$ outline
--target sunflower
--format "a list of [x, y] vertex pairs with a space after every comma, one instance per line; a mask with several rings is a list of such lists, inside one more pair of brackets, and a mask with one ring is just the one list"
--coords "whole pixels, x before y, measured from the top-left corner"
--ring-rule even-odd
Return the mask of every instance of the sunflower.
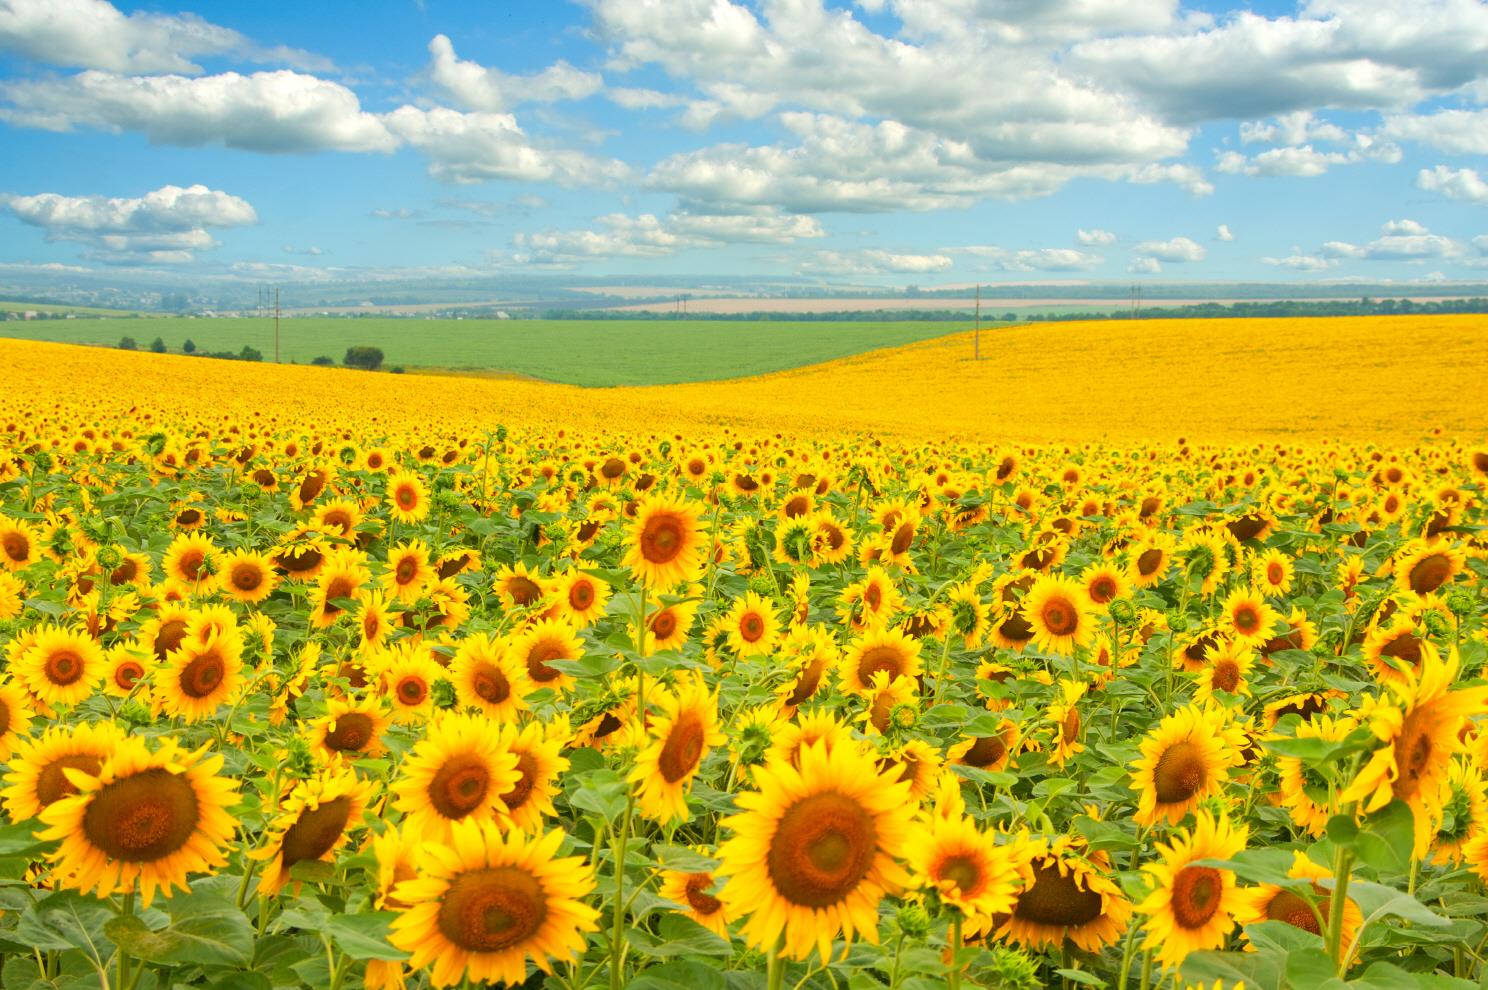
[[596, 577], [576, 569], [568, 572], [554, 581], [556, 617], [564, 618], [577, 628], [587, 628], [603, 617], [611, 591], [610, 584]]
[[222, 558], [218, 577], [221, 587], [231, 597], [247, 604], [258, 604], [272, 594], [278, 581], [273, 569], [273, 563], [267, 556], [245, 549], [239, 549]]
[[34, 818], [44, 809], [63, 797], [77, 793], [77, 787], [65, 772], [69, 769], [96, 776], [106, 760], [124, 738], [124, 732], [109, 721], [50, 726], [38, 737], [18, 739], [9, 760], [9, 771], [4, 778], [6, 783], [0, 798], [11, 821], [20, 822]]
[[1427, 851], [1445, 800], [1452, 757], [1465, 749], [1461, 731], [1466, 720], [1488, 706], [1488, 685], [1451, 690], [1461, 663], [1455, 647], [1445, 662], [1431, 646], [1424, 647], [1421, 668], [1405, 673], [1403, 682], [1391, 682], [1384, 694], [1365, 697], [1356, 714], [1382, 744], [1339, 797], [1343, 804], [1358, 802], [1363, 813], [1373, 813], [1397, 798], [1409, 804], [1415, 821], [1415, 854], [1419, 858]]
[[516, 756], [519, 780], [510, 790], [500, 794], [500, 800], [506, 809], [501, 818], [517, 829], [533, 835], [541, 830], [544, 817], [556, 814], [553, 798], [559, 793], [559, 777], [570, 765], [568, 758], [560, 755], [560, 750], [568, 740], [568, 728], [566, 722], [557, 721], [548, 723], [529, 722], [519, 730], [511, 724], [501, 726], [499, 744]]
[[663, 692], [657, 703], [661, 712], [648, 714], [647, 720], [650, 742], [638, 755], [628, 780], [638, 785], [636, 795], [642, 814], [664, 824], [686, 820], [688, 816], [686, 794], [708, 750], [723, 744], [726, 738], [718, 727], [717, 694], [709, 694], [705, 683], [699, 677], [680, 680], [675, 690]]
[[737, 656], [748, 657], [768, 654], [774, 650], [779, 638], [780, 624], [772, 599], [760, 596], [751, 590], [735, 601], [724, 621], [728, 630], [728, 644]]
[[15, 750], [18, 743], [27, 737], [33, 713], [28, 695], [23, 688], [7, 679], [0, 679], [0, 762], [6, 761]]
[[1427, 543], [1423, 540], [1413, 540], [1397, 553], [1393, 569], [1396, 585], [1401, 589], [1424, 595], [1435, 592], [1452, 581], [1466, 566], [1466, 553], [1446, 542]]
[[843, 654], [839, 666], [839, 683], [842, 691], [849, 694], [863, 695], [869, 692], [875, 673], [884, 672], [892, 680], [899, 677], [918, 678], [922, 672], [921, 643], [899, 629], [873, 628], [856, 638]]
[[543, 604], [550, 594], [549, 582], [535, 569], [529, 569], [525, 563], [518, 561], [513, 564], [504, 565], [496, 571], [493, 588], [506, 609], [530, 608]]
[[1142, 926], [1146, 934], [1143, 944], [1165, 966], [1176, 967], [1190, 952], [1220, 948], [1235, 925], [1234, 913], [1241, 903], [1233, 871], [1194, 864], [1203, 860], [1228, 860], [1244, 849], [1249, 830], [1245, 825], [1235, 826], [1222, 814], [1216, 819], [1207, 809], [1198, 809], [1194, 830], [1181, 830], [1169, 844], [1157, 844], [1163, 861], [1144, 865], [1143, 869], [1153, 880], [1153, 891], [1135, 909], [1149, 918]]
[[350, 499], [336, 499], [318, 504], [312, 519], [313, 528], [328, 533], [333, 533], [345, 539], [354, 539], [356, 527], [362, 522], [363, 514], [360, 504]]
[[908, 677], [892, 676], [886, 671], [878, 671], [872, 675], [868, 690], [863, 694], [867, 705], [861, 717], [864, 724], [864, 732], [870, 735], [889, 733], [891, 721], [900, 720], [898, 728], [911, 727], [918, 718], [920, 705], [916, 681]]
[[1117, 599], [1126, 598], [1130, 593], [1130, 582], [1126, 573], [1121, 569], [1109, 563], [1097, 562], [1086, 567], [1080, 574], [1079, 581], [1089, 602], [1098, 608], [1104, 609]]
[[1285, 650], [1310, 651], [1317, 641], [1317, 630], [1315, 624], [1309, 620], [1306, 614], [1302, 609], [1294, 607], [1287, 618], [1285, 632], [1278, 629], [1274, 635], [1258, 647], [1258, 652], [1268, 660], [1272, 654]]
[[1364, 659], [1382, 684], [1400, 684], [1405, 682], [1409, 674], [1420, 670], [1424, 654], [1429, 647], [1416, 625], [1407, 615], [1387, 625], [1377, 625], [1366, 635], [1363, 650]]
[[109, 574], [109, 582], [113, 587], [131, 586], [142, 591], [148, 588], [151, 581], [151, 561], [149, 556], [143, 553], [128, 551], [121, 547], [115, 546], [120, 555], [120, 561]]
[[687, 586], [685, 598], [668, 604], [663, 604], [649, 615], [647, 622], [648, 652], [656, 652], [680, 649], [686, 641], [702, 601], [703, 589], [700, 585], [692, 584]]
[[415, 539], [397, 544], [387, 553], [386, 570], [381, 579], [382, 590], [393, 599], [402, 602], [413, 602], [419, 598], [426, 583], [433, 578], [434, 573], [429, 563], [429, 548], [420, 540]]
[[732, 919], [730, 911], [716, 892], [717, 881], [712, 871], [707, 870], [686, 872], [673, 870], [664, 870], [661, 874], [661, 882], [658, 892], [659, 896], [678, 905], [682, 909], [680, 913], [701, 925], [725, 940], [730, 940], [729, 926]]
[[380, 647], [391, 635], [396, 617], [385, 594], [379, 590], [362, 591], [358, 597], [358, 608], [355, 616], [355, 620], [359, 641], [364, 650], [371, 650]]
[[223, 763], [221, 755], [208, 755], [206, 747], [190, 752], [168, 738], [159, 740], [159, 749], [152, 753], [142, 739], [130, 737], [118, 740], [96, 774], [75, 770], [68, 776], [79, 792], [52, 802], [38, 816], [46, 827], [37, 837], [61, 842], [50, 858], [60, 885], [105, 897], [113, 893], [140, 890], [142, 906], [148, 907], [157, 889], [168, 895], [175, 887], [186, 888], [189, 874], [210, 871], [227, 863], [226, 851], [238, 824], [228, 811], [236, 802], [236, 782], [216, 775]]
[[162, 663], [155, 679], [154, 694], [168, 716], [182, 718], [188, 725], [206, 718], [233, 699], [241, 685], [242, 659], [242, 640], [234, 635], [211, 633], [205, 640], [191, 636]]
[[1019, 728], [1015, 722], [1005, 718], [999, 722], [997, 731], [993, 735], [968, 737], [950, 747], [946, 755], [947, 762], [990, 771], [999, 771], [1005, 768], [1017, 749], [1020, 737]]
[[818, 566], [841, 564], [852, 556], [854, 546], [854, 539], [851, 531], [828, 510], [823, 509], [812, 516], [811, 523], [813, 528], [812, 548]]
[[1455, 759], [1449, 773], [1447, 795], [1443, 805], [1432, 847], [1433, 856], [1438, 863], [1462, 863], [1469, 840], [1484, 832], [1484, 826], [1488, 824], [1488, 789], [1480, 772], [1469, 759]]
[[383, 695], [389, 700], [393, 722], [403, 724], [416, 724], [424, 722], [433, 710], [433, 685], [445, 675], [444, 669], [430, 657], [427, 649], [413, 648], [396, 650], [378, 672]]
[[1229, 554], [1226, 542], [1219, 532], [1206, 529], [1190, 529], [1184, 536], [1176, 551], [1183, 560], [1184, 571], [1190, 578], [1197, 577], [1201, 579], [1199, 594], [1206, 598], [1214, 593], [1220, 582], [1229, 570]]
[[390, 475], [387, 483], [385, 500], [392, 520], [400, 523], [415, 524], [427, 517], [430, 509], [430, 500], [427, 485], [417, 473], [395, 469]]
[[326, 564], [331, 553], [331, 544], [316, 531], [296, 530], [282, 539], [272, 552], [271, 559], [276, 567], [290, 577], [308, 581], [317, 577]]
[[428, 732], [405, 758], [398, 778], [390, 788], [395, 797], [394, 806], [408, 816], [405, 827], [433, 840], [449, 842], [453, 834], [452, 826], [458, 822], [487, 820], [508, 810], [500, 797], [518, 786], [523, 778], [517, 769], [517, 758], [483, 716], [445, 714], [429, 724]]
[[1060, 769], [1072, 758], [1086, 748], [1080, 740], [1082, 724], [1078, 703], [1089, 687], [1085, 683], [1066, 679], [1059, 682], [1058, 700], [1049, 706], [1045, 720], [1054, 726], [1053, 746], [1050, 755], [1050, 762]]
[[1280, 616], [1264, 599], [1257, 590], [1237, 587], [1224, 601], [1221, 607], [1220, 626], [1224, 632], [1249, 646], [1258, 646], [1267, 641]]
[[27, 595], [27, 586], [23, 581], [7, 572], [0, 571], [0, 621], [12, 619], [20, 615], [24, 608]]
[[310, 729], [314, 743], [329, 759], [375, 757], [383, 752], [382, 734], [386, 731], [389, 721], [382, 699], [374, 694], [354, 701], [335, 698], [328, 699], [328, 714], [315, 720]]
[[37, 560], [39, 555], [40, 537], [34, 528], [27, 522], [0, 515], [0, 566], [11, 571], [16, 571], [28, 566]]
[[[1293, 864], [1288, 871], [1288, 878], [1305, 883], [1283, 887], [1271, 883], [1235, 891], [1233, 912], [1235, 921], [1242, 927], [1267, 921], [1281, 921], [1316, 935], [1324, 935], [1331, 908], [1331, 891], [1323, 887], [1319, 881], [1331, 881], [1332, 874], [1330, 870], [1311, 861], [1303, 851], [1293, 851]], [[1363, 923], [1362, 911], [1351, 898], [1346, 898], [1342, 913], [1342, 948], [1347, 949], [1353, 945], [1355, 936]]]
[[753, 776], [758, 790], [736, 796], [741, 812], [722, 820], [732, 835], [719, 849], [720, 875], [730, 877], [722, 898], [730, 911], [750, 915], [742, 930], [748, 943], [759, 948], [781, 944], [786, 955], [801, 960], [817, 948], [824, 964], [830, 958], [832, 942], [840, 933], [850, 942], [855, 932], [870, 941], [877, 942], [878, 905], [883, 896], [903, 888], [910, 878], [897, 862], [908, 850], [914, 828], [908, 784], [878, 772], [871, 757], [850, 741], [830, 748], [818, 741], [800, 750], [800, 769], [780, 760], [755, 768]]
[[703, 565], [703, 536], [700, 525], [701, 507], [687, 500], [658, 494], [644, 497], [637, 506], [627, 539], [627, 548], [623, 563], [637, 580], [650, 588], [663, 589], [674, 587], [696, 577]]
[[981, 832], [968, 816], [934, 814], [908, 849], [908, 864], [919, 886], [936, 892], [942, 901], [973, 919], [983, 919], [981, 927], [989, 927], [993, 915], [1007, 915], [1013, 910], [1022, 879], [1020, 859], [1008, 845], [998, 845], [992, 834]]
[[1254, 664], [1254, 652], [1240, 640], [1229, 640], [1211, 647], [1204, 653], [1208, 664], [1198, 672], [1194, 699], [1200, 706], [1206, 706], [1217, 700], [1213, 693], [1218, 691], [1234, 695], [1250, 695], [1250, 689], [1247, 679]]
[[846, 586], [839, 595], [837, 611], [842, 621], [855, 631], [884, 626], [889, 622], [902, 606], [903, 597], [888, 572], [877, 565], [868, 567], [862, 579]]
[[1284, 595], [1291, 590], [1294, 578], [1294, 566], [1292, 560], [1276, 548], [1270, 548], [1255, 558], [1252, 565], [1252, 579], [1257, 587], [1272, 595]]
[[1140, 748], [1141, 758], [1132, 764], [1132, 786], [1139, 793], [1138, 808], [1133, 818], [1140, 825], [1152, 825], [1160, 821], [1177, 824], [1206, 797], [1219, 791], [1228, 779], [1228, 771], [1238, 761], [1226, 742], [1218, 716], [1190, 704], [1167, 716], [1141, 741]]
[[1109, 873], [1110, 865], [1103, 853], [1085, 853], [1078, 839], [1062, 835], [1052, 839], [1040, 838], [1025, 842], [1019, 853], [1025, 865], [1025, 882], [1009, 914], [1002, 921], [994, 934], [1020, 946], [1035, 949], [1062, 947], [1068, 941], [1086, 952], [1097, 952], [1115, 943], [1126, 930], [1133, 906]]
[[350, 830], [359, 825], [372, 791], [371, 783], [360, 780], [349, 768], [332, 767], [321, 770], [309, 779], [296, 783], [277, 816], [268, 826], [268, 845], [249, 855], [254, 859], [265, 861], [259, 888], [261, 893], [277, 894], [290, 879], [290, 871], [298, 862], [323, 861], [347, 841]]
[[1022, 601], [1021, 613], [1032, 629], [1034, 643], [1045, 651], [1070, 655], [1078, 647], [1088, 645], [1096, 631], [1090, 603], [1080, 584], [1067, 578], [1044, 575], [1036, 580]]
[[1130, 568], [1132, 583], [1139, 588], [1150, 587], [1160, 582], [1166, 574], [1171, 565], [1174, 546], [1172, 538], [1162, 532], [1153, 532], [1133, 543], [1130, 548]]
[[511, 641], [509, 651], [514, 658], [525, 666], [529, 680], [538, 688], [549, 688], [564, 693], [574, 685], [572, 677], [549, 666], [549, 662], [555, 660], [577, 660], [584, 654], [583, 645], [572, 626], [562, 620], [540, 619]]
[[922, 804], [931, 793], [942, 768], [942, 758], [935, 748], [923, 740], [913, 739], [883, 754], [878, 761], [879, 770], [896, 779], [910, 784], [910, 800]]
[[956, 585], [947, 592], [946, 601], [949, 617], [949, 632], [959, 635], [966, 649], [974, 649], [980, 646], [987, 633], [989, 610], [973, 582], [963, 582]]
[[148, 678], [154, 669], [157, 662], [148, 647], [137, 642], [118, 644], [106, 652], [103, 685], [105, 694], [120, 698], [143, 695], [147, 696], [151, 693], [148, 683], [140, 684], [141, 680]]
[[327, 629], [346, 613], [341, 602], [356, 599], [361, 589], [370, 579], [370, 571], [361, 562], [360, 554], [343, 551], [332, 556], [317, 576], [317, 586], [310, 596], [314, 606], [310, 614], [311, 626], [316, 629]]
[[30, 646], [21, 655], [12, 670], [33, 696], [48, 705], [76, 705], [91, 695], [104, 671], [104, 654], [97, 642], [82, 632], [46, 624], [34, 630]]
[[217, 571], [217, 547], [209, 537], [197, 532], [188, 532], [177, 535], [166, 550], [162, 563], [162, 567], [168, 579], [193, 592], [201, 591], [208, 592], [213, 588]]
[[558, 829], [535, 838], [515, 831], [503, 836], [493, 822], [463, 822], [455, 824], [450, 845], [425, 845], [417, 851], [417, 877], [397, 883], [392, 895], [406, 907], [392, 925], [389, 942], [412, 955], [407, 964], [412, 969], [428, 968], [431, 983], [438, 988], [462, 982], [519, 984], [525, 980], [528, 957], [542, 972], [552, 972], [552, 959], [566, 960], [581, 954], [586, 947], [585, 932], [596, 930], [599, 912], [583, 902], [595, 886], [589, 868], [580, 857], [557, 857], [565, 835]]
[[502, 640], [493, 639], [485, 634], [475, 634], [461, 642], [450, 664], [450, 676], [461, 706], [478, 708], [487, 717], [497, 722], [514, 722], [520, 712], [527, 707], [526, 697], [534, 689], [524, 664], [515, 658]]

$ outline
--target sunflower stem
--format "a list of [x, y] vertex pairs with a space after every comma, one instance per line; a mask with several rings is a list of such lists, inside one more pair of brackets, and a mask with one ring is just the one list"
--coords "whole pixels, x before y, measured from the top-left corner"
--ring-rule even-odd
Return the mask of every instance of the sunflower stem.
[[906, 936], [902, 932], [896, 941], [894, 955], [889, 977], [889, 986], [890, 990], [895, 990], [898, 986], [900, 969], [902, 957], [902, 951]]
[[1328, 949], [1330, 957], [1339, 976], [1344, 976], [1347, 968], [1347, 961], [1342, 952], [1342, 942], [1345, 908], [1347, 904], [1347, 893], [1354, 854], [1352, 849], [1341, 845], [1335, 851], [1333, 866], [1334, 884], [1329, 906]]
[[952, 938], [951, 943], [951, 965], [948, 977], [948, 984], [951, 990], [960, 990], [961, 984], [961, 964], [960, 956], [963, 943], [962, 932], [962, 917], [960, 911], [955, 911], [952, 916], [951, 929]]
[[627, 796], [627, 802], [614, 855], [615, 865], [615, 888], [613, 922], [610, 952], [611, 990], [620, 990], [623, 986], [623, 955], [622, 950], [626, 902], [624, 896], [625, 861], [634, 802], [634, 794], [632, 790]]
[[782, 990], [784, 981], [785, 971], [784, 961], [781, 957], [779, 952], [781, 939], [777, 938], [768, 951], [767, 964], [767, 990]]
[[1144, 954], [1140, 986], [1142, 990], [1148, 990], [1150, 985], [1153, 957], [1153, 953], [1148, 949]]

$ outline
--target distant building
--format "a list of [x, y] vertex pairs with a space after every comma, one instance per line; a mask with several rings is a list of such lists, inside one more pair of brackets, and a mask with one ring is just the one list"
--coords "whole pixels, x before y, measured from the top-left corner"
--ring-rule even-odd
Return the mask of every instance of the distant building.
[[22, 315], [22, 320], [35, 320], [39, 318], [39, 313], [36, 311], [24, 311]]

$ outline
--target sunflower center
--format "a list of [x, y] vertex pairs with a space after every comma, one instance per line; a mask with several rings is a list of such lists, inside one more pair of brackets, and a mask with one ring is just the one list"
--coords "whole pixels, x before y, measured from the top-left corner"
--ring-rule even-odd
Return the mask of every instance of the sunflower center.
[[1116, 589], [1114, 581], [1108, 576], [1103, 575], [1092, 581], [1089, 588], [1090, 596], [1093, 602], [1097, 604], [1107, 604], [1115, 597]]
[[422, 678], [415, 676], [404, 677], [398, 684], [396, 693], [403, 704], [411, 706], [421, 704], [428, 695], [428, 687]]
[[20, 562], [28, 559], [30, 552], [30, 541], [21, 533], [12, 531], [5, 534], [0, 540], [0, 546], [2, 546], [7, 557], [13, 561]]
[[189, 580], [196, 581], [200, 575], [200, 569], [204, 561], [204, 554], [201, 550], [192, 549], [184, 553], [179, 559], [178, 566], [180, 573]]
[[1238, 664], [1234, 660], [1226, 659], [1215, 664], [1211, 672], [1211, 686], [1215, 689], [1231, 693], [1235, 693], [1240, 681], [1240, 672]]
[[138, 563], [132, 559], [127, 559], [109, 575], [111, 583], [115, 585], [125, 584], [134, 580], [138, 575]]
[[1066, 636], [1074, 633], [1078, 625], [1078, 613], [1073, 603], [1063, 598], [1054, 598], [1046, 602], [1041, 611], [1041, 617], [1046, 628], [1055, 636]]
[[330, 851], [346, 827], [352, 808], [351, 798], [343, 796], [302, 812], [296, 822], [287, 829], [281, 843], [282, 867], [287, 870], [298, 862], [318, 859]]
[[640, 550], [644, 559], [655, 564], [663, 564], [671, 562], [681, 551], [685, 542], [681, 520], [670, 514], [659, 514], [647, 520], [640, 535]]
[[858, 663], [857, 674], [859, 681], [866, 685], [871, 681], [873, 675], [881, 671], [887, 671], [889, 681], [904, 674], [905, 659], [901, 652], [890, 645], [879, 645], [865, 650]]
[[1007, 747], [1000, 736], [979, 737], [962, 757], [962, 762], [966, 765], [976, 767], [985, 767], [995, 764], [1003, 758], [1007, 751]]
[[411, 558], [405, 558], [399, 562], [396, 571], [396, 579], [398, 584], [402, 585], [410, 583], [418, 573], [418, 565], [417, 561]]
[[1394, 747], [1399, 774], [1393, 786], [1395, 795], [1403, 799], [1412, 798], [1419, 792], [1422, 780], [1430, 770], [1434, 748], [1430, 733], [1417, 724], [1417, 713], [1407, 717]]
[[263, 581], [263, 575], [260, 569], [252, 563], [240, 563], [233, 568], [230, 577], [231, 585], [241, 591], [250, 592], [258, 589]]
[[190, 697], [200, 699], [210, 696], [221, 684], [225, 676], [225, 663], [222, 657], [214, 653], [206, 653], [191, 660], [179, 675], [179, 682], [182, 692]]
[[1160, 566], [1163, 560], [1163, 554], [1161, 550], [1153, 548], [1145, 551], [1138, 556], [1136, 563], [1138, 572], [1145, 577], [1154, 574]]
[[686, 778], [695, 771], [703, 753], [705, 730], [702, 719], [694, 712], [684, 712], [676, 720], [658, 757], [658, 768], [666, 782], [674, 784]]
[[1188, 741], [1179, 741], [1165, 749], [1159, 758], [1153, 771], [1154, 787], [1158, 802], [1165, 804], [1175, 804], [1189, 800], [1199, 791], [1206, 777], [1207, 766], [1199, 747]]
[[90, 775], [97, 775], [102, 765], [102, 758], [96, 755], [79, 753], [60, 756], [46, 765], [39, 773], [35, 787], [35, 796], [38, 804], [43, 808], [64, 797], [77, 793], [77, 789], [64, 773], [65, 769], [74, 769]]
[[1326, 917], [1330, 909], [1330, 901], [1326, 897], [1317, 903], [1317, 915], [1302, 896], [1292, 891], [1280, 890], [1266, 905], [1266, 919], [1283, 921], [1295, 927], [1317, 934], [1322, 933], [1318, 920], [1318, 914]]
[[538, 766], [536, 758], [529, 752], [517, 752], [517, 770], [520, 777], [511, 790], [501, 795], [501, 799], [508, 809], [514, 811], [525, 804], [529, 798], [537, 781]]
[[12, 720], [12, 714], [11, 707], [2, 699], [0, 699], [0, 737], [9, 732]]
[[539, 683], [545, 683], [555, 679], [560, 675], [558, 671], [547, 664], [547, 660], [566, 659], [566, 654], [560, 645], [543, 642], [536, 645], [529, 651], [526, 663], [531, 679]]
[[978, 862], [970, 856], [956, 855], [949, 858], [942, 863], [939, 872], [939, 879], [952, 881], [961, 896], [974, 896], [982, 886], [983, 872]]
[[199, 817], [198, 800], [191, 781], [157, 766], [104, 785], [91, 799], [84, 814], [82, 829], [89, 842], [111, 859], [134, 863], [157, 861], [184, 847], [195, 832]]
[[915, 529], [913, 525], [907, 522], [897, 528], [890, 544], [891, 553], [897, 556], [906, 552], [912, 543], [915, 533]]
[[1415, 564], [1409, 572], [1409, 582], [1411, 590], [1419, 594], [1427, 594], [1434, 591], [1447, 581], [1451, 575], [1451, 561], [1446, 555], [1437, 553], [1427, 556]]
[[1237, 630], [1246, 635], [1254, 633], [1260, 627], [1260, 617], [1257, 611], [1251, 604], [1240, 604], [1235, 610], [1232, 617], [1233, 624]]
[[1282, 565], [1277, 562], [1272, 562], [1268, 564], [1267, 573], [1268, 582], [1274, 586], [1280, 586], [1283, 582], [1285, 578], [1285, 571]]
[[998, 628], [998, 632], [1006, 641], [1016, 644], [1025, 643], [1031, 639], [1033, 634], [1032, 626], [1021, 613], [1013, 613]]
[[1062, 873], [1056, 865], [1046, 862], [1034, 867], [1034, 880], [1020, 895], [1012, 912], [1018, 919], [1035, 924], [1064, 928], [1078, 927], [1094, 921], [1102, 915], [1103, 900], [1100, 894], [1081, 887], [1073, 874]]
[[877, 850], [877, 833], [873, 818], [855, 799], [835, 791], [806, 796], [790, 806], [778, 821], [767, 852], [767, 868], [776, 889], [789, 902], [814, 909], [837, 904], [854, 891], [871, 870]]
[[490, 785], [490, 770], [485, 760], [474, 754], [464, 753], [452, 756], [443, 763], [435, 774], [428, 787], [428, 798], [439, 813], [449, 819], [461, 819], [484, 804]]
[[706, 892], [713, 884], [713, 876], [708, 873], [695, 873], [688, 876], [684, 893], [685, 899], [694, 912], [701, 916], [711, 916], [723, 908], [720, 900]]
[[49, 655], [44, 666], [45, 676], [51, 684], [59, 686], [71, 685], [83, 676], [84, 665], [80, 655], [68, 650], [60, 650]]
[[1081, 726], [1081, 718], [1078, 710], [1072, 706], [1066, 714], [1061, 723], [1061, 736], [1064, 743], [1072, 743], [1077, 739]]
[[666, 609], [653, 616], [650, 625], [651, 631], [656, 638], [663, 640], [667, 639], [675, 632], [677, 625], [677, 618], [671, 609]]
[[747, 613], [741, 618], [739, 626], [741, 637], [747, 642], [752, 643], [756, 642], [763, 636], [765, 629], [765, 624], [763, 619], [758, 613]]
[[580, 582], [571, 587], [569, 597], [570, 605], [574, 608], [581, 611], [588, 608], [593, 602], [595, 597], [594, 588], [586, 582]]
[[508, 581], [507, 590], [515, 604], [519, 606], [525, 606], [537, 601], [541, 596], [541, 590], [536, 583], [526, 577], [514, 576]]
[[114, 681], [117, 686], [124, 689], [131, 689], [144, 673], [143, 666], [135, 661], [125, 661], [116, 667], [114, 673]]
[[1222, 878], [1219, 870], [1209, 867], [1189, 866], [1179, 870], [1173, 879], [1171, 903], [1175, 921], [1182, 927], [1191, 930], [1203, 927], [1219, 910], [1222, 890]]
[[540, 929], [548, 913], [546, 893], [539, 881], [528, 872], [517, 867], [505, 866], [471, 871], [457, 876], [447, 890], [439, 906], [437, 924], [442, 934], [457, 947], [468, 952], [495, 953], [516, 946], [533, 937]]
[[483, 664], [475, 670], [472, 679], [472, 686], [476, 695], [489, 704], [501, 704], [511, 695], [510, 683], [504, 673], [493, 664]]
[[812, 696], [819, 686], [825, 666], [824, 658], [814, 657], [803, 668], [795, 686], [786, 700], [786, 704], [793, 706], [798, 705]]
[[333, 729], [325, 735], [325, 744], [329, 749], [339, 752], [350, 752], [359, 751], [366, 747], [371, 740], [373, 725], [371, 717], [361, 713], [353, 712], [339, 716]]
[[417, 492], [410, 486], [401, 486], [396, 493], [396, 501], [400, 508], [408, 510], [414, 507], [417, 503]]

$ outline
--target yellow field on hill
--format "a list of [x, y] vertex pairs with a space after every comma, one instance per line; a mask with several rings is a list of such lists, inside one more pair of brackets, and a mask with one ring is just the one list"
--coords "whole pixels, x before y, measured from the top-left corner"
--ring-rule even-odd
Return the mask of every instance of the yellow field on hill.
[[368, 374], [331, 369], [248, 364], [13, 341], [0, 342], [8, 385], [0, 409], [10, 417], [80, 400], [99, 414], [139, 407], [167, 417], [256, 413], [275, 420], [353, 427], [372, 417], [401, 429], [478, 430], [499, 423], [644, 433], [723, 427], [739, 431], [823, 435], [862, 431], [904, 437], [1061, 441], [1195, 438], [1217, 442], [1269, 439], [1339, 439], [1411, 442], [1430, 429], [1478, 435], [1488, 423], [1488, 319], [1478, 315], [1280, 320], [1109, 321], [1015, 326], [982, 332], [982, 361], [973, 363], [970, 333], [751, 379], [659, 387], [589, 389], [522, 381]]

